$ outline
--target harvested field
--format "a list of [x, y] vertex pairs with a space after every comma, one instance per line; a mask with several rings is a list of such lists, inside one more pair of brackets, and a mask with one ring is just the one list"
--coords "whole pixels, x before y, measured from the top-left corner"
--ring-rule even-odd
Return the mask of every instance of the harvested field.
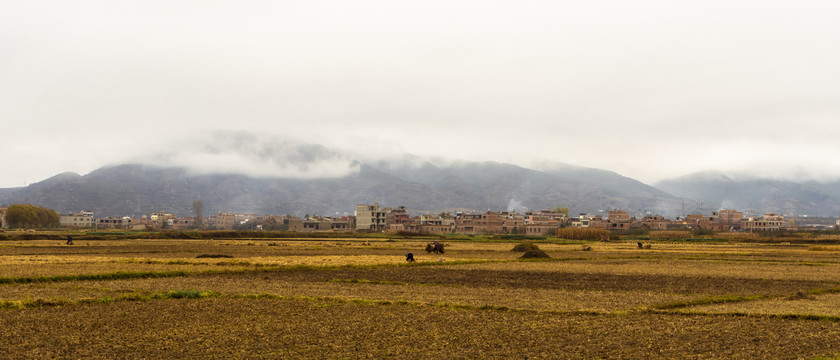
[[[393, 304], [387, 305], [312, 299], [184, 299], [46, 308], [0, 312], [0, 318], [9, 330], [3, 340], [5, 349], [15, 349], [9, 358], [246, 358], [255, 356], [273, 358], [483, 358], [681, 358], [688, 356], [710, 358], [805, 358], [840, 351], [840, 330], [835, 323], [721, 316], [679, 316], [656, 314], [605, 315], [591, 314], [552, 314], [490, 310], [456, 310], [424, 306]], [[32, 337], [41, 333], [42, 339]]]
[[[593, 250], [582, 252], [581, 243], [537, 243], [552, 259], [516, 260], [522, 254], [509, 251], [519, 242], [447, 241], [447, 255], [425, 254], [425, 241], [376, 239], [216, 240], [113, 240], [68, 246], [41, 240], [0, 242], [0, 319], [7, 334], [0, 339], [6, 358], [365, 358], [401, 357], [408, 358], [808, 358], [840, 355], [840, 259], [831, 251], [815, 251], [806, 245], [656, 242], [651, 250], [638, 250], [633, 242], [587, 243]], [[418, 262], [406, 265], [404, 253], [413, 252]], [[195, 258], [201, 254], [223, 254], [231, 258]]]
[[[790, 296], [764, 299], [737, 304], [720, 304], [697, 306], [687, 308], [682, 312], [699, 312], [719, 314], [725, 314], [738, 313], [756, 315], [798, 316], [805, 317], [822, 317], [840, 319], [840, 294], [815, 294], [804, 292], [800, 295], [795, 294]], [[834, 289], [834, 291], [840, 291], [840, 289]]]

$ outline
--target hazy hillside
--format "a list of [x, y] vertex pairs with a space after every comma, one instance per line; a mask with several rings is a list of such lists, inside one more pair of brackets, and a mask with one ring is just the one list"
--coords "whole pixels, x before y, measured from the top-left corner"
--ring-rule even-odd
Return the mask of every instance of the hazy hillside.
[[759, 179], [729, 175], [717, 172], [703, 172], [657, 183], [653, 186], [669, 193], [693, 200], [685, 206], [693, 213], [701, 203], [706, 212], [723, 208], [732, 208], [746, 212], [752, 208], [755, 213], [776, 212], [791, 215], [836, 216], [840, 210], [840, 182], [825, 183], [811, 182], [799, 183], [779, 180]]
[[240, 175], [198, 175], [181, 168], [168, 168], [139, 165], [123, 165], [102, 168], [84, 176], [73, 174], [62, 174], [11, 193], [5, 201], [37, 204], [65, 212], [91, 209], [99, 216], [136, 215], [165, 210], [185, 217], [192, 214], [191, 202], [200, 198], [205, 202], [205, 213], [224, 211], [281, 214], [318, 214], [353, 213], [357, 203], [372, 203], [375, 196], [383, 206], [405, 205], [414, 212], [436, 212], [444, 210], [516, 210], [539, 209], [567, 206], [574, 212], [595, 212], [612, 208], [622, 208], [639, 212], [648, 211], [667, 214], [678, 206], [679, 199], [633, 180], [608, 171], [571, 167], [544, 172], [501, 163], [461, 163], [445, 166], [437, 166], [428, 162], [409, 165], [381, 162], [369, 165], [360, 165], [356, 173], [338, 178], [301, 179], [256, 177]]
[[23, 188], [0, 188], [0, 205], [7, 204], [9, 204], [9, 200], [15, 192], [22, 189]]

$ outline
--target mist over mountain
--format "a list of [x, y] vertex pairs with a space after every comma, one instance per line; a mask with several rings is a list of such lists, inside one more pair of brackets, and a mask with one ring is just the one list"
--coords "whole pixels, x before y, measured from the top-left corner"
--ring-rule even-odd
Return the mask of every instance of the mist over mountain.
[[141, 161], [102, 167], [85, 175], [63, 173], [22, 188], [0, 189], [0, 204], [29, 203], [54, 209], [62, 213], [91, 209], [98, 216], [140, 215], [161, 211], [192, 217], [192, 201], [202, 199], [206, 213], [229, 212], [268, 214], [352, 214], [356, 204], [371, 203], [376, 199], [384, 206], [407, 206], [413, 214], [458, 210], [462, 211], [513, 210], [521, 211], [569, 207], [572, 213], [603, 213], [612, 208], [624, 209], [637, 217], [648, 213], [674, 216], [701, 211], [705, 213], [723, 208], [759, 213], [771, 211], [789, 215], [835, 216], [840, 209], [840, 182], [772, 180], [717, 172], [705, 172], [663, 181], [651, 186], [611, 171], [556, 163], [543, 163], [531, 168], [506, 163], [456, 161], [393, 153], [386, 157], [336, 150], [317, 145], [244, 133], [240, 134], [221, 133], [199, 141], [186, 141], [168, 152], [151, 153]]
[[[83, 176], [71, 173], [61, 174], [26, 187], [0, 192], [0, 203], [29, 203], [52, 208], [63, 213], [90, 209], [99, 216], [137, 215], [163, 211], [185, 216], [192, 216], [192, 201], [202, 199], [206, 213], [221, 211], [267, 214], [352, 214], [356, 204], [373, 202], [376, 197], [383, 206], [406, 206], [414, 213], [460, 210], [465, 211], [549, 209], [560, 206], [569, 207], [572, 212], [603, 212], [612, 208], [669, 214], [678, 208], [679, 199], [635, 180], [607, 171], [553, 163], [550, 170], [541, 171], [499, 162], [459, 162], [443, 163], [410, 155], [375, 161], [350, 160], [351, 156], [318, 146], [286, 144], [278, 146], [245, 139], [252, 144], [226, 154], [221, 146], [203, 153], [215, 156], [221, 170], [206, 168], [206, 161], [198, 166], [172, 161], [175, 157], [167, 157], [159, 164], [126, 164], [104, 167]], [[272, 172], [246, 171], [236, 173], [236, 167], [220, 163], [249, 154], [258, 156], [254, 163], [264, 162], [266, 167], [273, 167]], [[301, 171], [327, 169], [338, 159], [341, 168], [318, 176], [308, 173], [302, 176]], [[275, 156], [276, 152], [291, 152], [292, 156]], [[195, 157], [187, 154], [179, 159]]]
[[746, 212], [752, 211], [757, 214], [773, 212], [794, 216], [806, 215], [835, 217], [840, 211], [840, 181], [819, 182], [815, 181], [797, 181], [760, 178], [742, 174], [729, 174], [713, 171], [707, 171], [658, 182], [654, 186], [671, 194], [688, 199], [685, 207], [693, 213], [701, 207], [708, 211], [724, 208], [735, 209]]
[[355, 159], [360, 155], [333, 150], [322, 145], [303, 142], [286, 137], [267, 135], [251, 132], [217, 131], [206, 133], [199, 133], [183, 139], [176, 143], [168, 143], [138, 157], [122, 162], [151, 165], [170, 168], [184, 168], [195, 174], [238, 174], [253, 177], [262, 177], [312, 179], [344, 177], [358, 171], [358, 164]]

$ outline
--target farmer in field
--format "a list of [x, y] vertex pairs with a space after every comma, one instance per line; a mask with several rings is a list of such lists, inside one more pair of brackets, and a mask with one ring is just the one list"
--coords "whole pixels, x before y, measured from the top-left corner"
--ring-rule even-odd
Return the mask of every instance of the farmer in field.
[[409, 262], [413, 262], [415, 261], [413, 253], [409, 252], [410, 253], [406, 253], [406, 261]]
[[66, 238], [66, 243], [64, 244], [69, 245], [73, 245], [72, 236], [68, 235]]
[[438, 253], [439, 251], [439, 244], [437, 239], [436, 239], [433, 244], [434, 253]]

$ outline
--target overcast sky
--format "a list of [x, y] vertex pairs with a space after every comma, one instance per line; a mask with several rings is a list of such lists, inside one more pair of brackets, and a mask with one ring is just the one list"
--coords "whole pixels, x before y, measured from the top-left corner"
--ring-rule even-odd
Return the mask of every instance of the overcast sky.
[[[704, 170], [761, 170], [763, 174], [796, 178], [837, 176], [840, 171], [840, 4], [835, 1], [485, 1], [34, 1], [0, 1], [0, 187], [22, 186], [68, 170], [84, 174], [106, 164], [150, 158], [169, 164], [194, 163], [245, 172], [263, 168], [264, 151], [282, 151], [287, 143], [314, 143], [368, 157], [406, 153], [454, 159], [509, 162], [535, 168], [547, 160], [607, 169], [647, 182]], [[306, 169], [324, 173], [347, 171], [341, 159]], [[306, 175], [276, 163], [263, 175]]]

